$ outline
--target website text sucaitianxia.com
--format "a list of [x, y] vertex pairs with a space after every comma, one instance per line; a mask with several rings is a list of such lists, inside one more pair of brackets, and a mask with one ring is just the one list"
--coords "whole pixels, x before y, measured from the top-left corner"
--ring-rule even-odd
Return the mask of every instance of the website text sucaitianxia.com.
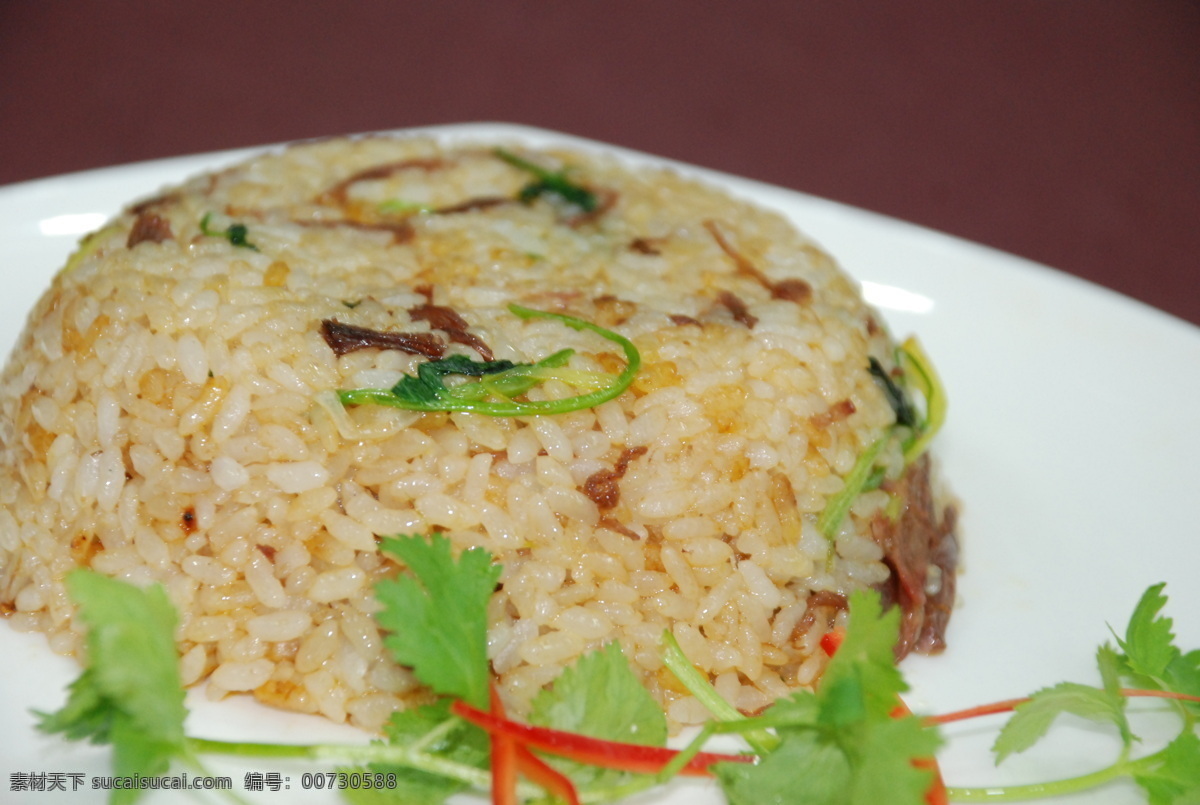
[[[190, 775], [186, 773], [153, 777], [147, 776], [112, 776], [90, 775], [80, 772], [40, 771], [10, 772], [8, 790], [13, 793], [69, 792], [91, 790], [109, 791], [127, 789], [181, 791], [185, 790], [234, 791], [233, 778], [225, 776]], [[295, 777], [274, 772], [263, 772], [247, 771], [242, 780], [241, 790], [248, 792], [288, 791], [292, 789], [294, 781], [302, 790], [321, 789], [339, 790], [348, 788], [369, 789], [394, 789], [397, 783], [395, 774], [346, 772], [306, 773]]]

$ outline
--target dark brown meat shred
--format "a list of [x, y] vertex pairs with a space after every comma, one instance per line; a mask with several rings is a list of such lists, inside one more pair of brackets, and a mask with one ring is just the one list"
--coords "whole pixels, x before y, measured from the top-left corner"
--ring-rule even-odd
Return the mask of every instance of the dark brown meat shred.
[[838, 611], [847, 610], [848, 603], [845, 595], [833, 591], [821, 590], [815, 590], [808, 596], [804, 613], [792, 632], [793, 640], [800, 640], [812, 627], [823, 610], [827, 617], [827, 621], [831, 624]]
[[603, 517], [598, 521], [598, 526], [612, 531], [635, 541], [640, 541], [641, 538], [639, 534], [613, 518], [609, 517]]
[[629, 465], [633, 460], [647, 452], [647, 448], [643, 446], [625, 449], [614, 466], [612, 470], [599, 470], [588, 477], [583, 484], [582, 491], [602, 510], [608, 510], [614, 508], [619, 501], [620, 492], [619, 481], [625, 474]]
[[940, 513], [935, 510], [929, 476], [929, 458], [925, 456], [910, 466], [894, 491], [906, 504], [898, 521], [894, 522], [881, 514], [871, 524], [871, 535], [884, 551], [884, 560], [892, 572], [880, 590], [885, 607], [893, 604], [900, 607], [902, 614], [900, 637], [896, 647], [897, 659], [913, 651], [926, 654], [939, 652], [945, 648], [945, 634], [955, 596], [958, 543], [956, 535], [956, 509], [949, 505]]
[[488, 345], [481, 339], [468, 331], [469, 324], [452, 308], [428, 303], [407, 310], [412, 320], [428, 322], [432, 328], [446, 333], [449, 340], [475, 349], [484, 360], [489, 361], [494, 359], [493, 353]]
[[823, 429], [833, 424], [844, 420], [856, 412], [856, 407], [851, 399], [846, 398], [833, 405], [826, 411], [810, 416], [809, 421], [815, 428]]
[[757, 324], [758, 318], [750, 314], [747, 306], [741, 299], [731, 292], [727, 291], [721, 291], [718, 296], [718, 301], [729, 310], [735, 320], [747, 327], [751, 329]]
[[321, 322], [321, 331], [323, 338], [336, 355], [341, 356], [362, 349], [372, 348], [397, 350], [434, 359], [439, 358], [444, 354], [445, 344], [433, 334], [426, 333], [385, 332], [341, 323], [334, 319], [326, 319]]
[[349, 189], [357, 182], [386, 179], [403, 170], [417, 169], [429, 172], [440, 170], [448, 165], [442, 158], [433, 158], [416, 158], [377, 165], [360, 171], [341, 181], [318, 196], [317, 202], [342, 206], [347, 203]]
[[180, 198], [180, 194], [176, 192], [162, 195], [150, 198], [135, 205], [130, 208], [130, 212], [136, 215], [151, 211], [176, 204]]
[[804, 304], [812, 298], [812, 288], [804, 279], [791, 278], [776, 282], [767, 277], [753, 262], [734, 247], [721, 230], [715, 221], [707, 220], [703, 223], [719, 246], [734, 263], [737, 267], [738, 272], [751, 278], [771, 293], [772, 298]]
[[137, 215], [127, 240], [126, 246], [130, 249], [143, 242], [161, 243], [174, 237], [169, 220], [153, 212], [143, 211]]
[[789, 301], [798, 304], [806, 304], [811, 298], [813, 293], [811, 285], [802, 279], [793, 278], [770, 284], [770, 290], [773, 298]]
[[654, 256], [661, 255], [661, 250], [659, 246], [663, 239], [659, 238], [653, 238], [639, 237], [633, 239], [628, 246], [631, 250], [641, 254]]
[[369, 232], [391, 232], [393, 244], [403, 244], [411, 241], [415, 234], [415, 230], [407, 220], [391, 221], [360, 221], [345, 219], [337, 220], [294, 220], [293, 223], [304, 227], [329, 229], [346, 228]]

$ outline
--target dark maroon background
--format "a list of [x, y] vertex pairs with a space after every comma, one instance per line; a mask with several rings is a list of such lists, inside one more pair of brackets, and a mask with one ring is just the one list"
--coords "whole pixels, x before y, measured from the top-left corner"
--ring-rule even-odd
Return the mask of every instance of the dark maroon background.
[[791, 187], [930, 226], [1067, 270], [1200, 324], [1200, 5], [1194, 0], [950, 0], [903, 2], [703, 2], [696, 0], [562, 2], [303, 2], [92, 2], [0, 0], [0, 184], [123, 162], [321, 135], [449, 122], [510, 121], [561, 130]]

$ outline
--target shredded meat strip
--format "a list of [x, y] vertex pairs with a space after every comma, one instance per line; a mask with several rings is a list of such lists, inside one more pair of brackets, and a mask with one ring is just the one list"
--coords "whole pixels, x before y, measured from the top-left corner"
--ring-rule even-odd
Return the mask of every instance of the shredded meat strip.
[[129, 211], [135, 215], [140, 215], [145, 212], [153, 211], [159, 208], [174, 205], [180, 200], [180, 194], [177, 192], [172, 192], [147, 199], [131, 207]]
[[318, 195], [316, 199], [317, 203], [344, 207], [348, 201], [348, 194], [351, 187], [358, 182], [385, 179], [403, 170], [418, 169], [430, 172], [442, 169], [447, 166], [448, 162], [440, 157], [408, 159], [374, 166], [360, 171], [341, 181]]
[[750, 314], [747, 306], [741, 299], [731, 292], [723, 289], [718, 296], [718, 300], [720, 304], [727, 308], [735, 320], [747, 327], [751, 329], [757, 324], [758, 318]]
[[630, 241], [629, 246], [630, 250], [634, 251], [641, 254], [654, 256], [661, 255], [660, 245], [666, 239], [662, 238], [637, 237]]
[[767, 277], [752, 261], [735, 248], [725, 236], [716, 222], [710, 219], [702, 222], [719, 246], [734, 263], [740, 273], [747, 275], [771, 293], [772, 297], [800, 304], [808, 303], [812, 296], [812, 287], [805, 281], [798, 278], [791, 278], [776, 282]]
[[304, 227], [334, 229], [339, 228], [348, 228], [366, 231], [391, 232], [393, 243], [400, 244], [408, 242], [414, 237], [415, 231], [412, 225], [407, 220], [389, 221], [359, 221], [348, 219], [326, 220], [309, 220], [293, 219], [293, 223]]
[[131, 249], [140, 243], [145, 242], [161, 243], [174, 237], [169, 220], [149, 210], [144, 210], [137, 215], [126, 242], [127, 248]]
[[851, 399], [846, 398], [833, 405], [826, 411], [809, 416], [809, 421], [815, 428], [823, 429], [833, 424], [844, 420], [856, 412], [856, 407]]
[[646, 453], [648, 448], [644, 446], [624, 449], [614, 466], [611, 470], [599, 470], [588, 477], [583, 484], [582, 490], [602, 511], [614, 508], [619, 501], [620, 494], [619, 481], [626, 473], [631, 462], [638, 457]]
[[955, 595], [958, 542], [955, 533], [957, 513], [952, 505], [940, 513], [935, 510], [930, 485], [928, 456], [924, 456], [908, 468], [896, 491], [905, 502], [905, 509], [896, 523], [881, 514], [871, 522], [871, 535], [884, 551], [884, 560], [892, 572], [880, 589], [884, 606], [898, 605], [902, 611], [901, 631], [896, 650], [897, 659], [913, 651], [926, 654], [939, 652], [945, 648], [945, 630], [948, 624]]
[[454, 310], [450, 307], [432, 304], [432, 290], [426, 286], [416, 289], [427, 298], [426, 304], [411, 308], [407, 311], [413, 320], [428, 322], [432, 328], [444, 332], [451, 341], [475, 349], [484, 360], [490, 361], [495, 358], [489, 346], [475, 334], [468, 332], [469, 324]]
[[412, 354], [417, 354], [433, 359], [439, 358], [445, 353], [445, 345], [440, 339], [429, 333], [386, 332], [342, 323], [334, 319], [326, 319], [321, 322], [321, 331], [323, 338], [336, 355], [341, 356], [362, 349], [374, 348], [398, 350]]

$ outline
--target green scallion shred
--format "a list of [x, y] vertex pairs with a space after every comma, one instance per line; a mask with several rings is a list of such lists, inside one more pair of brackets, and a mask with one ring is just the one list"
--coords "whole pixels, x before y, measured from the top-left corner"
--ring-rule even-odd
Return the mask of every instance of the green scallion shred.
[[242, 223], [232, 223], [224, 230], [210, 228], [210, 223], [212, 216], [211, 212], [205, 214], [201, 220], [199, 226], [201, 233], [206, 236], [222, 237], [229, 241], [232, 246], [258, 251], [258, 246], [248, 241], [248, 228]]
[[[829, 500], [818, 519], [819, 530], [831, 543], [856, 498], [862, 493], [881, 487], [886, 477], [885, 469], [874, 464], [890, 439], [899, 437], [905, 467], [921, 456], [944, 423], [947, 409], [947, 400], [944, 388], [928, 357], [915, 337], [909, 337], [896, 351], [907, 383], [924, 398], [923, 414], [910, 399], [906, 387], [892, 379], [877, 360], [872, 357], [868, 370], [880, 383], [889, 402], [896, 414], [896, 423], [862, 453], [845, 479], [843, 489]], [[886, 511], [893, 520], [899, 515], [898, 499], [893, 496]]]
[[585, 212], [592, 212], [598, 207], [598, 201], [594, 193], [568, 179], [565, 171], [550, 171], [513, 153], [498, 147], [493, 152], [498, 158], [514, 167], [532, 174], [536, 180], [522, 188], [518, 195], [519, 200], [527, 203], [545, 193], [552, 193], [577, 206]]
[[380, 203], [377, 208], [378, 212], [385, 214], [425, 214], [435, 211], [431, 206], [417, 202], [408, 201], [400, 199], [392, 199]]
[[925, 400], [925, 415], [915, 430], [913, 439], [904, 445], [903, 454], [906, 465], [920, 457], [945, 422], [948, 402], [944, 387], [932, 363], [915, 337], [909, 337], [901, 346], [900, 352], [906, 375]]
[[890, 438], [890, 434], [876, 440], [859, 456], [854, 466], [844, 480], [844, 488], [830, 499], [818, 519], [817, 525], [822, 534], [831, 542], [836, 538], [838, 529], [856, 499], [865, 489], [873, 474], [875, 462]]
[[[343, 405], [377, 404], [406, 410], [427, 411], [463, 411], [495, 416], [532, 416], [557, 414], [592, 408], [617, 397], [628, 389], [640, 368], [641, 358], [636, 346], [623, 336], [587, 321], [563, 314], [535, 310], [514, 304], [509, 306], [510, 312], [523, 319], [542, 318], [554, 319], [573, 329], [591, 331], [621, 346], [626, 358], [626, 367], [617, 375], [569, 370], [566, 365], [574, 351], [561, 350], [535, 363], [515, 364], [510, 361], [476, 361], [461, 355], [419, 364], [416, 376], [406, 376], [390, 389], [358, 389], [338, 390], [338, 396]], [[577, 395], [555, 400], [523, 401], [514, 399], [547, 380], [557, 380], [588, 391]], [[480, 378], [449, 387], [443, 381], [448, 374]]]
[[[671, 630], [664, 630], [662, 637], [663, 646], [662, 659], [664, 664], [686, 690], [690, 693], [719, 721], [726, 722], [743, 720], [745, 716], [716, 690], [706, 675], [689, 660]], [[767, 730], [750, 730], [743, 736], [752, 749], [761, 754], [766, 754], [779, 745], [779, 740]]]

